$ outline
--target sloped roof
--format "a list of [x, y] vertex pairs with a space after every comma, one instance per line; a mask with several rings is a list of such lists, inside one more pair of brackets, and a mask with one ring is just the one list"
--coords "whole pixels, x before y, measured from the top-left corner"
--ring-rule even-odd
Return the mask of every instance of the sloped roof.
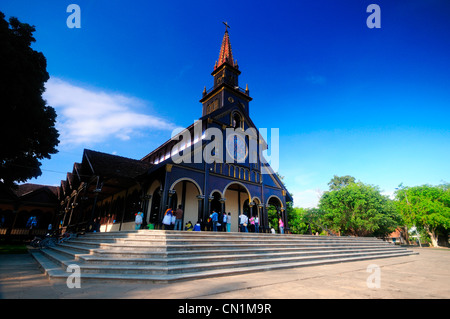
[[20, 205], [33, 205], [53, 207], [57, 205], [59, 188], [54, 186], [33, 184], [34, 183], [27, 183], [23, 184], [10, 188], [5, 187], [2, 182], [0, 185], [0, 203], [12, 204], [20, 202]]
[[58, 187], [56, 186], [42, 185], [29, 183], [25, 183], [27, 184], [18, 185], [17, 189], [14, 191], [17, 196], [20, 197], [27, 195], [31, 193], [42, 189], [45, 188], [47, 189], [56, 196], [58, 195]]
[[96, 151], [85, 149], [84, 152], [83, 159], [86, 159], [93, 172], [93, 174], [108, 177], [118, 177], [135, 178], [147, 172], [147, 171], [152, 165], [152, 164], [138, 160], [128, 158]]

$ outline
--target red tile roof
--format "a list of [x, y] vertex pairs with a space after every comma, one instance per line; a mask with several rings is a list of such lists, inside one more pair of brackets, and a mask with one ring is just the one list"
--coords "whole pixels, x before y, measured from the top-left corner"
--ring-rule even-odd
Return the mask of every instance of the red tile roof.
[[222, 64], [226, 62], [232, 66], [235, 67], [237, 63], [233, 60], [233, 58], [230, 40], [229, 38], [228, 31], [226, 30], [223, 38], [221, 47], [219, 55], [219, 59], [215, 66], [215, 69], [222, 65]]

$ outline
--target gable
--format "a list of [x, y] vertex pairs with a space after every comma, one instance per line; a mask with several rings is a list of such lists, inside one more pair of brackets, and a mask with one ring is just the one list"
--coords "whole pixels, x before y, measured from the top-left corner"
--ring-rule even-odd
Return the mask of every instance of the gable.
[[45, 186], [41, 186], [41, 187], [37, 189], [25, 194], [19, 197], [22, 202], [37, 204], [46, 205], [53, 205], [58, 203], [58, 200], [56, 196], [53, 191], [52, 191]]

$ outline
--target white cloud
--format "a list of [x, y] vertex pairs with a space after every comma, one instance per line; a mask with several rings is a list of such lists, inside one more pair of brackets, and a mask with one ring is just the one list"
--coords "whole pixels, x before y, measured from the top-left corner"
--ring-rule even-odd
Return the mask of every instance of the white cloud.
[[145, 102], [139, 99], [115, 93], [107, 93], [99, 90], [89, 89], [74, 85], [58, 78], [51, 78], [46, 84], [46, 90], [44, 97], [49, 105], [55, 108], [58, 115], [56, 126], [60, 133], [60, 145], [91, 145], [103, 142], [109, 138], [114, 138], [126, 141], [143, 130], [166, 130], [171, 131], [175, 125], [157, 116], [137, 112], [136, 110], [145, 106]]
[[318, 189], [307, 189], [305, 190], [293, 190], [292, 193], [294, 201], [294, 207], [311, 208], [317, 208], [320, 197], [322, 193], [322, 191]]
[[395, 198], [395, 190], [391, 190], [393, 191], [384, 191], [380, 192], [381, 194], [382, 195], [387, 196], [392, 200], [396, 199]]

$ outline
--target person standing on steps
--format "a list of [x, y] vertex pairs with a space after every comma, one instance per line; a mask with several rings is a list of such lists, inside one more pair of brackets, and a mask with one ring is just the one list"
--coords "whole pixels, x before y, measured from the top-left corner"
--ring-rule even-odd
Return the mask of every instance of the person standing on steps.
[[141, 227], [143, 220], [143, 214], [142, 212], [138, 212], [136, 215], [135, 220], [135, 225], [136, 223], [135, 230], [139, 230]]
[[183, 214], [182, 205], [179, 205], [177, 210], [176, 210], [174, 214], [176, 218], [175, 221], [175, 225], [174, 230], [182, 230], [182, 224]]
[[223, 214], [220, 212], [218, 212], [217, 230], [217, 232], [218, 230], [219, 232], [223, 230], [222, 229], [223, 221], [222, 223], [223, 218]]
[[249, 221], [250, 229], [251, 232], [255, 232], [255, 217], [253, 216], [252, 215]]
[[228, 220], [227, 219], [227, 213], [225, 212], [223, 212], [222, 219], [222, 231], [225, 231], [223, 232], [227, 231]]
[[240, 231], [243, 232], [248, 232], [247, 226], [248, 222], [248, 218], [242, 211], [240, 217], [239, 215]]
[[170, 228], [172, 216], [172, 209], [170, 208], [168, 208], [165, 213], [162, 222], [164, 231], [165, 230], [171, 229]]
[[213, 225], [213, 231], [216, 232], [217, 232], [217, 228], [218, 216], [217, 212], [214, 209], [213, 212], [211, 216], [211, 220]]
[[279, 224], [280, 234], [284, 234], [284, 224], [281, 217], [280, 219], [279, 217]]

